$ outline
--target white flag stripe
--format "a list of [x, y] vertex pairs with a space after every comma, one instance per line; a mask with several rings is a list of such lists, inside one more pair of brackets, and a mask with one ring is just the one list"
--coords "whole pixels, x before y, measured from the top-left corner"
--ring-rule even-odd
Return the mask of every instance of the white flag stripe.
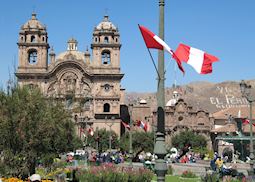
[[172, 56], [173, 52], [170, 50], [172, 50], [161, 38], [156, 35], [153, 37], [159, 44], [161, 44], [162, 45], [164, 49], [170, 53]]
[[189, 55], [189, 59], [188, 59], [187, 63], [194, 67], [195, 70], [199, 73], [201, 73], [202, 68], [203, 64], [204, 56], [204, 52], [198, 49], [190, 47]]

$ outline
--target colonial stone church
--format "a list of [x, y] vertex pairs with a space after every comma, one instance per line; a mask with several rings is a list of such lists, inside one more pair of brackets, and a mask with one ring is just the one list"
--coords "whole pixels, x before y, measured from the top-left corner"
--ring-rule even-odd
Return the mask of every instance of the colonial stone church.
[[104, 16], [103, 20], [95, 27], [92, 36], [91, 50], [92, 56], [88, 49], [84, 52], [78, 50], [78, 41], [71, 37], [67, 44], [67, 50], [57, 55], [48, 43], [48, 35], [46, 27], [37, 18], [34, 12], [31, 17], [25, 24], [21, 26], [18, 43], [19, 58], [18, 67], [16, 74], [19, 85], [23, 86], [27, 85], [31, 87], [38, 87], [46, 97], [51, 97], [64, 103], [67, 109], [71, 111], [77, 127], [77, 133], [81, 135], [85, 128], [91, 127], [95, 129], [105, 128], [113, 130], [120, 135], [120, 119], [119, 121], [120, 106], [124, 101], [124, 89], [121, 88], [121, 80], [125, 74], [121, 74], [120, 63], [120, 50], [121, 46], [120, 39], [120, 35], [117, 27], [110, 21], [108, 16]]
[[[175, 92], [174, 90], [172, 99], [171, 99], [166, 103], [165, 110], [165, 123], [166, 139], [166, 143], [167, 145], [171, 145], [171, 138], [182, 131], [185, 131], [190, 130], [197, 134], [202, 135], [204, 136], [207, 142], [207, 147], [208, 149], [212, 149], [212, 143], [210, 135], [210, 132], [213, 126], [214, 120], [215, 119], [210, 116], [210, 113], [205, 111], [201, 109], [195, 109], [184, 101], [184, 100], [176, 90]], [[157, 113], [155, 111], [154, 113], [154, 117], [157, 117]]]

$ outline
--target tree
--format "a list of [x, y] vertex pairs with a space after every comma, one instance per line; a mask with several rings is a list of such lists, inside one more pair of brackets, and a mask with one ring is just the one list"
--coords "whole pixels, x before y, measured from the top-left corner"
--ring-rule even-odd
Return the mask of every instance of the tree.
[[111, 132], [105, 129], [99, 129], [101, 130], [96, 130], [93, 136], [89, 135], [88, 136], [87, 145], [88, 145], [94, 148], [97, 148], [97, 143], [98, 145], [98, 150], [101, 151], [105, 151], [109, 149], [109, 143], [110, 133], [111, 135], [111, 148], [114, 149], [118, 148], [119, 146], [119, 142], [117, 134], [113, 131], [111, 131]]
[[183, 131], [178, 134], [172, 137], [172, 145], [177, 148], [181, 149], [185, 146], [189, 145], [193, 148], [195, 149], [198, 148], [206, 148], [207, 142], [206, 143], [206, 138], [204, 136], [197, 134], [196, 134], [192, 131]]
[[[132, 146], [134, 154], [134, 158], [139, 155], [139, 153], [143, 151], [146, 152], [153, 152], [154, 144], [154, 134], [151, 132], [145, 132], [133, 131], [132, 134]], [[120, 149], [124, 151], [129, 151], [129, 133], [127, 132], [121, 137], [120, 142]]]
[[52, 99], [46, 99], [37, 88], [20, 87], [13, 87], [11, 93], [6, 94], [2, 90], [0, 93], [0, 137], [5, 139], [0, 141], [0, 149], [2, 152], [2, 158], [0, 165], [3, 174], [20, 177], [27, 177], [27, 175], [35, 173], [35, 168], [38, 161], [42, 161], [43, 164], [50, 165], [58, 154], [72, 150], [77, 147], [73, 144], [81, 144], [78, 138], [75, 134], [73, 122], [71, 120], [71, 115], [63, 107], [62, 103], [56, 102]]

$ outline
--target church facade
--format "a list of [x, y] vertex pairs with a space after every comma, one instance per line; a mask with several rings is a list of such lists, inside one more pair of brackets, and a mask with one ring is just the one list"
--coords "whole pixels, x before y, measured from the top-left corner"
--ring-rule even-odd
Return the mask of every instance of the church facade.
[[84, 52], [78, 51], [78, 42], [72, 37], [67, 43], [67, 50], [57, 55], [48, 43], [48, 35], [46, 27], [37, 19], [36, 14], [33, 13], [31, 18], [25, 24], [21, 26], [18, 43], [19, 59], [17, 71], [15, 73], [20, 86], [27, 85], [31, 87], [38, 87], [46, 97], [55, 99], [64, 103], [67, 110], [70, 110], [77, 127], [77, 133], [81, 136], [84, 131], [88, 128], [98, 129], [105, 128], [109, 130], [113, 130], [120, 136], [120, 106], [124, 101], [124, 89], [121, 88], [121, 80], [124, 75], [121, 71], [120, 66], [120, 52], [121, 46], [120, 39], [120, 35], [117, 27], [110, 21], [108, 16], [104, 16], [103, 20], [95, 27], [92, 36], [91, 50], [92, 56], [88, 49]]
[[[214, 119], [209, 112], [205, 111], [201, 109], [195, 109], [184, 100], [177, 91], [173, 91], [173, 97], [166, 103], [165, 110], [165, 135], [166, 145], [169, 149], [172, 145], [172, 137], [178, 134], [183, 131], [192, 131], [196, 134], [198, 134], [204, 136], [207, 142], [207, 148], [211, 150], [212, 149], [213, 149], [211, 137], [211, 131], [213, 127], [214, 123]], [[157, 113], [156, 109], [153, 113], [152, 127], [155, 128], [157, 124]]]

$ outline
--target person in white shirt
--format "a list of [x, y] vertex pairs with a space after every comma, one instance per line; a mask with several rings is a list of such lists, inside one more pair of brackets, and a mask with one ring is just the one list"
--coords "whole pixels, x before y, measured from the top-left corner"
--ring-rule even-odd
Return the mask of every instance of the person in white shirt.
[[34, 174], [29, 177], [30, 182], [41, 182], [41, 176], [38, 174]]

